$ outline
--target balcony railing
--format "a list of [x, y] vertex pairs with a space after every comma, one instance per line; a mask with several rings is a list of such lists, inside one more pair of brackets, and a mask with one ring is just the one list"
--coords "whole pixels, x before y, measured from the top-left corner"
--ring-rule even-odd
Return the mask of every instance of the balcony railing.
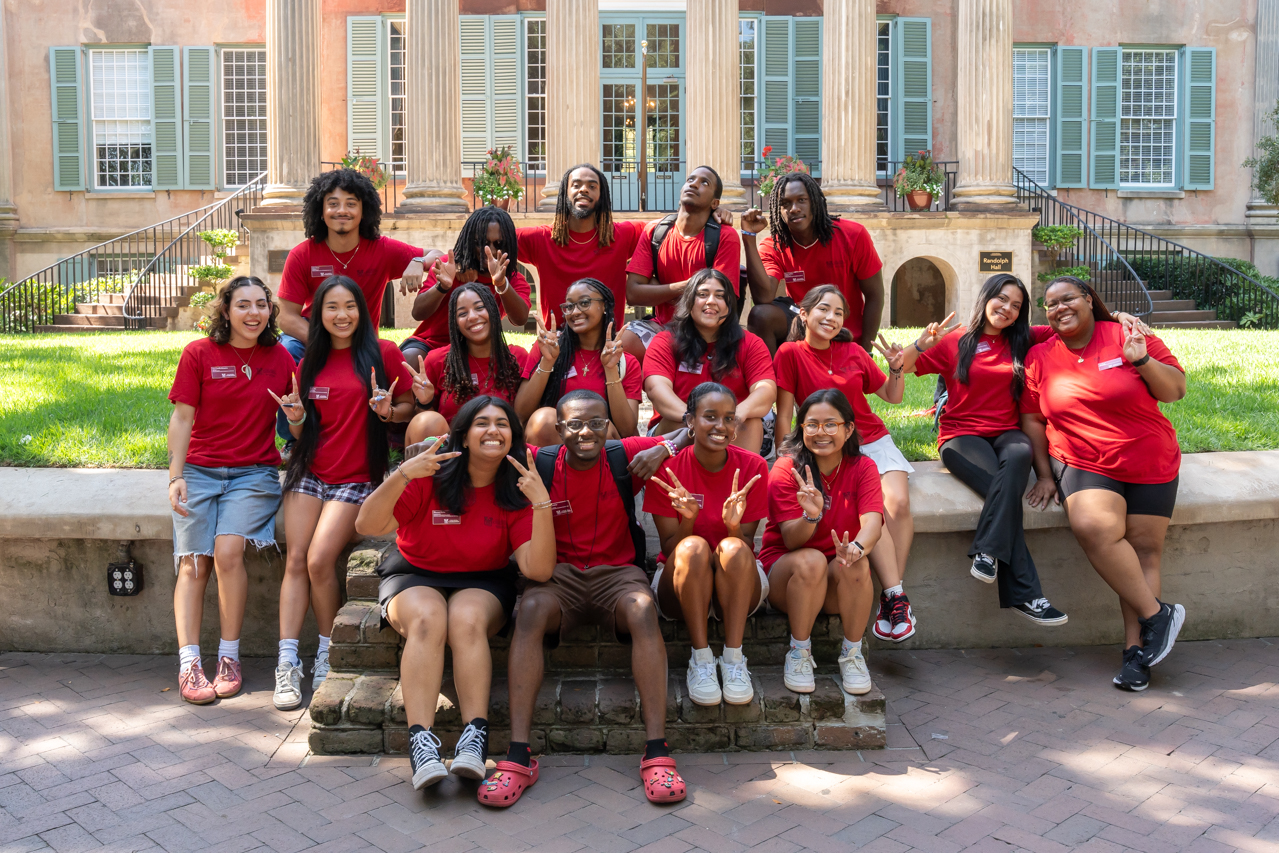
[[[893, 187], [893, 177], [902, 164], [897, 161], [881, 161], [882, 168], [876, 180], [884, 207], [891, 212], [912, 212], [905, 197], [897, 195]], [[747, 190], [747, 204], [751, 207], [766, 207], [768, 201], [759, 194], [760, 174], [767, 164], [765, 160], [743, 161], [743, 181]], [[936, 161], [944, 170], [946, 176], [939, 195], [935, 197], [929, 209], [935, 211], [949, 209], [957, 177], [958, 161]], [[804, 160], [805, 164], [821, 184], [821, 160]]]
[[[522, 176], [520, 180], [521, 194], [520, 199], [507, 199], [498, 205], [512, 213], [532, 213], [536, 211], [546, 179], [545, 173], [539, 171], [531, 172], [522, 167]], [[475, 182], [482, 172], [487, 161], [462, 161], [463, 184], [469, 195], [469, 207], [472, 212], [485, 204], [475, 193], [474, 188]]]

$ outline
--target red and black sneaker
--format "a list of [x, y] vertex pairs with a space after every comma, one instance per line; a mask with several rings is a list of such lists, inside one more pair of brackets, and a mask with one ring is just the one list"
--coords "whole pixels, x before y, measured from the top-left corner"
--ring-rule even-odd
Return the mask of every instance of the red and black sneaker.
[[892, 630], [893, 626], [892, 613], [892, 599], [885, 593], [881, 592], [878, 612], [871, 631], [876, 637], [888, 641], [893, 641]]
[[890, 639], [894, 642], [902, 642], [915, 634], [916, 629], [912, 610], [907, 596], [902, 592], [892, 598], [890, 615], [891, 625], [891, 635]]

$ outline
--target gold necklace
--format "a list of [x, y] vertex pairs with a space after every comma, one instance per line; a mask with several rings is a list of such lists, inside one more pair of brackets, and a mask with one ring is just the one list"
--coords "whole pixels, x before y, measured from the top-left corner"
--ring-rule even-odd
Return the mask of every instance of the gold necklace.
[[341, 261], [326, 240], [325, 246], [329, 249], [331, 255], [335, 261], [343, 266], [344, 271], [348, 268], [350, 263], [352, 262], [360, 247], [360, 244], [357, 240], [357, 246], [352, 252], [350, 259], [346, 262]]
[[843, 457], [841, 456], [840, 460], [836, 468], [828, 478], [827, 475], [821, 473], [819, 468], [819, 474], [820, 474], [827, 493], [827, 495], [833, 482], [837, 481], [840, 472], [842, 468]]
[[[587, 365], [586, 356], [587, 350], [581, 350], [580, 353], [582, 358], [583, 372], [583, 376], [588, 375], [590, 367]], [[597, 353], [597, 363], [602, 363], [602, 353]]]
[[573, 232], [569, 231], [568, 234], [571, 242], [578, 245], [587, 245], [591, 243], [596, 238], [592, 237], [588, 237], [585, 241], [577, 241], [573, 236]]
[[[828, 348], [829, 353], [830, 351], [830, 357], [827, 363], [828, 369], [828, 375], [833, 375], [834, 344], [832, 341]], [[822, 360], [817, 354], [819, 351], [810, 344], [809, 345], [815, 357], [821, 364]]]

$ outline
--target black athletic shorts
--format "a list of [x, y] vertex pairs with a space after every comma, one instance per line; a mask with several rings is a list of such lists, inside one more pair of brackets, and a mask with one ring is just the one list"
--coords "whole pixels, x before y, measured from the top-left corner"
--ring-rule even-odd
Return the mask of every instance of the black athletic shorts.
[[787, 313], [788, 318], [799, 317], [799, 309], [794, 300], [786, 296], [778, 296], [771, 303]]
[[414, 587], [423, 586], [437, 589], [447, 601], [455, 592], [464, 589], [479, 589], [489, 592], [497, 599], [506, 618], [506, 622], [498, 636], [505, 636], [517, 598], [517, 581], [518, 571], [513, 562], [501, 569], [485, 571], [434, 572], [413, 566], [396, 548], [376, 570], [379, 577], [379, 601], [383, 628], [388, 627], [387, 609], [392, 599], [401, 592]]
[[1077, 492], [1093, 489], [1101, 489], [1111, 491], [1124, 497], [1127, 504], [1127, 515], [1150, 515], [1171, 518], [1174, 510], [1178, 488], [1179, 476], [1168, 482], [1159, 484], [1137, 484], [1127, 483], [1098, 474], [1072, 467], [1052, 457], [1050, 463], [1060, 499], [1064, 503], [1067, 497]]

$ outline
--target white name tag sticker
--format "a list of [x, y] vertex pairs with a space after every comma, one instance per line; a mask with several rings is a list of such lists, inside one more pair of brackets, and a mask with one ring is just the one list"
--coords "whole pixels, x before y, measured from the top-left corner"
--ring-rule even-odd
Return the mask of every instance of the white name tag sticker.
[[805, 271], [801, 270], [796, 271], [784, 272], [784, 278], [785, 282], [789, 283], [806, 282], [806, 276]]
[[1099, 372], [1121, 366], [1124, 361], [1122, 357], [1118, 357], [1103, 362], [1099, 362], [1098, 366]]
[[235, 378], [237, 372], [234, 366], [211, 366], [211, 379], [224, 379]]
[[459, 515], [455, 515], [441, 510], [434, 510], [432, 513], [432, 525], [461, 525], [461, 519]]
[[984, 353], [990, 351], [992, 348], [988, 341], [981, 341], [977, 346], [975, 350], [976, 354]]
[[701, 494], [691, 494], [690, 497], [696, 501], [699, 507], [704, 509], [704, 504], [705, 496]]
[[686, 362], [679, 365], [678, 370], [680, 372], [692, 374], [701, 374], [703, 371], [704, 363], [699, 363], [695, 364]]
[[478, 385], [480, 381], [477, 373], [471, 373], [471, 379], [473, 384]]
[[572, 514], [571, 502], [567, 500], [554, 501], [552, 504], [553, 515], [558, 516]]
[[331, 265], [318, 265], [311, 267], [311, 277], [316, 278], [326, 278], [335, 275], [335, 268]]
[[576, 377], [578, 373], [576, 369], [576, 366], [572, 366], [565, 375], [565, 379]]
[[824, 510], [829, 511], [832, 506], [832, 497], [827, 493], [824, 497]]
[[308, 398], [314, 400], [329, 400], [329, 387], [312, 387], [308, 392]]

